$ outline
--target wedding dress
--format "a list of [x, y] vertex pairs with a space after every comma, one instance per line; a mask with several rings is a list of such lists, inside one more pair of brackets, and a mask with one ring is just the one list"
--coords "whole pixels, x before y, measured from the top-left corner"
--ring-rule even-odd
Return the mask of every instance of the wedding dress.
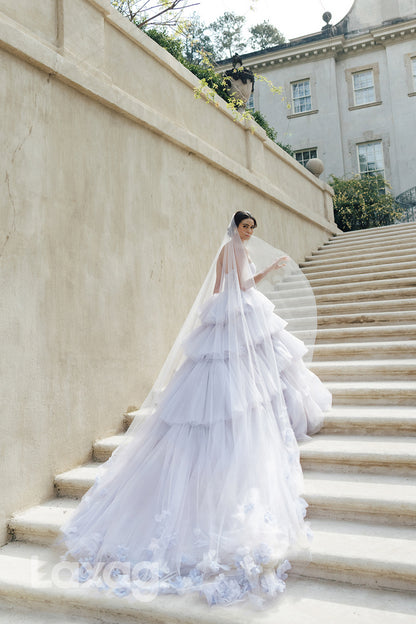
[[274, 304], [256, 288], [253, 279], [256, 269], [232, 226], [224, 248], [219, 291], [206, 297], [204, 302], [198, 301], [192, 328], [179, 337], [180, 354], [145, 406], [149, 415], [142, 424], [131, 427], [132, 433], [103, 466], [100, 475], [82, 500], [75, 514], [61, 530], [67, 550], [65, 555], [79, 562], [79, 581], [123, 595], [131, 594], [141, 600], [150, 600], [160, 593], [200, 592], [210, 604], [228, 604], [248, 598], [258, 604], [284, 590], [291, 553], [307, 546], [309, 529], [305, 519], [306, 503], [301, 496], [303, 487], [296, 433], [299, 438], [320, 428], [323, 410], [330, 406], [330, 394], [301, 361], [306, 349], [303, 343], [285, 330], [286, 322], [274, 313]]

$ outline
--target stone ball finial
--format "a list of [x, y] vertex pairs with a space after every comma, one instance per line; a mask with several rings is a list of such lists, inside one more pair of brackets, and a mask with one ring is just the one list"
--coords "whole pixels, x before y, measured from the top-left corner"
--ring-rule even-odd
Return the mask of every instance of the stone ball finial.
[[324, 165], [322, 161], [320, 159], [316, 158], [312, 158], [306, 163], [306, 167], [315, 177], [319, 178], [322, 173], [324, 170]]
[[322, 16], [322, 18], [327, 25], [328, 25], [332, 18], [332, 14], [331, 13], [327, 11]]

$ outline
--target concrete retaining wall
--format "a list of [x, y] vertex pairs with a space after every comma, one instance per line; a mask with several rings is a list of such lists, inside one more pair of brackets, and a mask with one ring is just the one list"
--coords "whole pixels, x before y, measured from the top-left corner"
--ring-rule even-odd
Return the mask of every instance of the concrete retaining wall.
[[168, 351], [217, 248], [230, 217], [239, 208], [251, 209], [260, 222], [259, 235], [286, 250], [299, 261], [334, 231], [330, 189], [269, 141], [261, 128], [235, 122], [221, 100], [219, 109], [194, 99], [193, 89], [199, 82], [171, 56], [112, 9], [106, 0], [0, 1], [1, 218], [0, 223], [1, 363], [0, 543], [6, 541], [6, 525], [11, 513], [52, 496], [53, 475], [87, 459], [93, 439], [117, 429], [127, 406], [139, 406]]

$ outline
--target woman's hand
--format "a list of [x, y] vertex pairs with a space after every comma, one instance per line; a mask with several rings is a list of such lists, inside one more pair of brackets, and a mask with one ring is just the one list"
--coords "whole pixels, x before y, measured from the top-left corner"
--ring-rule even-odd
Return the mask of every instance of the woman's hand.
[[277, 260], [271, 265], [271, 270], [275, 270], [281, 268], [286, 265], [287, 261], [289, 258], [288, 256], [284, 256], [282, 257], [281, 257]]
[[281, 257], [268, 267], [253, 277], [255, 284], [259, 283], [262, 279], [263, 279], [272, 271], [281, 268], [286, 265], [287, 261], [289, 258], [288, 256], [285, 256]]

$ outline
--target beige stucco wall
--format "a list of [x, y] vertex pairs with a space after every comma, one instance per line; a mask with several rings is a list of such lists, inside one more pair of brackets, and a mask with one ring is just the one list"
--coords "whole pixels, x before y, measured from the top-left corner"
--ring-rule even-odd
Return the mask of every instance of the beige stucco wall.
[[416, 0], [356, 0], [347, 15], [348, 19], [348, 31], [361, 31], [373, 26], [382, 24], [387, 21], [396, 19], [399, 17], [416, 17]]
[[260, 221], [259, 234], [300, 260], [336, 230], [332, 220], [330, 190], [269, 141], [262, 130], [236, 123], [222, 102], [218, 109], [194, 98], [193, 89], [199, 82], [163, 50], [115, 12], [105, 0], [49, 0], [34, 4], [32, 0], [0, 1], [0, 101], [1, 121], [0, 320], [1, 360], [0, 543], [6, 540], [6, 523], [11, 513], [53, 495], [53, 475], [87, 459], [94, 439], [119, 428], [123, 411], [130, 405], [139, 405], [164, 359], [205, 274], [232, 213], [241, 207], [252, 209]]

